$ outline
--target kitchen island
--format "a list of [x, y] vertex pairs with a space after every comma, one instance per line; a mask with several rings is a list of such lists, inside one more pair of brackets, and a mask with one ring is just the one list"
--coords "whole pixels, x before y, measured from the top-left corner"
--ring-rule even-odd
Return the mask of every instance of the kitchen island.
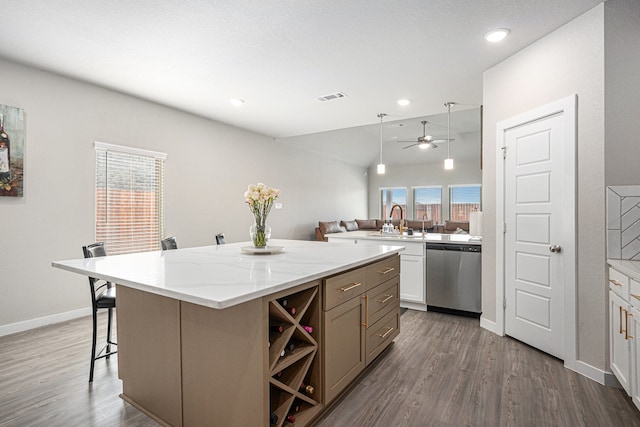
[[273, 254], [253, 254], [243, 251], [250, 243], [243, 243], [54, 262], [52, 266], [117, 283], [118, 358], [119, 376], [123, 382], [123, 398], [163, 424], [176, 426], [203, 425], [285, 425], [288, 416], [296, 420], [295, 425], [307, 425], [377, 358], [399, 333], [399, 254], [404, 248], [396, 246], [356, 246], [272, 239]]
[[[383, 233], [376, 231], [360, 230], [348, 232], [327, 234], [328, 242], [343, 243], [377, 245], [395, 244], [404, 246], [405, 250], [401, 255], [402, 272], [400, 281], [401, 307], [417, 310], [426, 311], [429, 303], [427, 296], [427, 245], [472, 245], [481, 248], [481, 240], [473, 237], [468, 234], [455, 234], [423, 233], [417, 232], [413, 235], [403, 234]], [[478, 284], [477, 292], [481, 292]]]

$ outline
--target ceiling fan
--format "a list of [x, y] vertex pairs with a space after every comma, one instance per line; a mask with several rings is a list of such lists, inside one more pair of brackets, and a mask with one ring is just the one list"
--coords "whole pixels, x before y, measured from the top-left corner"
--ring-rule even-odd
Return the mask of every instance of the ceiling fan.
[[426, 127], [427, 121], [420, 121], [423, 126], [423, 136], [418, 137], [417, 140], [402, 140], [398, 142], [415, 142], [412, 144], [402, 148], [405, 149], [412, 147], [417, 146], [422, 149], [426, 149], [429, 148], [434, 149], [439, 147], [436, 142], [440, 143], [443, 142], [452, 141], [455, 139], [434, 139], [434, 137], [426, 134]]

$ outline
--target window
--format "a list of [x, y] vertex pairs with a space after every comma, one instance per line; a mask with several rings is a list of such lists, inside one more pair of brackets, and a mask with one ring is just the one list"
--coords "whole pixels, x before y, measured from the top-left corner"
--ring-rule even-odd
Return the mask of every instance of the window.
[[[403, 218], [407, 218], [406, 213], [406, 188], [381, 188], [381, 209], [382, 219], [388, 219], [390, 215], [391, 208], [395, 205], [399, 205], [402, 210]], [[395, 217], [399, 219], [399, 213], [394, 213]], [[397, 212], [397, 209], [394, 211]]]
[[417, 187], [413, 189], [414, 213], [413, 219], [418, 221], [423, 219], [432, 220], [435, 225], [441, 223], [442, 215], [442, 187]]
[[450, 193], [449, 216], [451, 221], [469, 221], [471, 212], [476, 210], [481, 211], [481, 185], [477, 184], [478, 185], [469, 185], [451, 186], [449, 187]]
[[164, 231], [164, 211], [163, 188], [165, 154], [96, 142], [96, 241], [104, 241], [109, 255], [159, 250]]

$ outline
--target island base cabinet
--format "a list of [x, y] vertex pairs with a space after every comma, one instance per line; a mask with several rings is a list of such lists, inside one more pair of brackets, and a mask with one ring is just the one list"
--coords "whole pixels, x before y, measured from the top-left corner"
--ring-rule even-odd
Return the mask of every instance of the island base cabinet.
[[364, 317], [364, 300], [358, 296], [324, 313], [325, 353], [325, 402], [329, 403], [357, 377], [365, 367], [365, 331], [362, 325]]
[[117, 286], [118, 374], [123, 383], [122, 398], [164, 425], [182, 426], [181, 352], [180, 347], [180, 301], [122, 286]]
[[366, 335], [366, 354], [365, 359], [368, 366], [382, 351], [390, 345], [394, 338], [399, 335], [400, 315], [399, 310], [396, 309], [390, 312], [368, 329]]
[[217, 310], [206, 307], [184, 302], [181, 307], [182, 329], [182, 377], [184, 426], [253, 426], [266, 425], [268, 402], [268, 384], [264, 379], [264, 374], [268, 369], [264, 351], [266, 344], [266, 327], [253, 327], [253, 325], [266, 325], [268, 321], [261, 300], [254, 300], [222, 310]]

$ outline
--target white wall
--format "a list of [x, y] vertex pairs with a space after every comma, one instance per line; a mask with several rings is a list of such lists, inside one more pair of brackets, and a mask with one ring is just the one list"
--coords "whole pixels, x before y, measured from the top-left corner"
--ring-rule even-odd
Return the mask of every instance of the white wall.
[[490, 321], [495, 321], [496, 306], [495, 233], [496, 178], [495, 174], [498, 152], [496, 148], [496, 124], [500, 121], [569, 95], [578, 94], [577, 195], [577, 207], [578, 271], [577, 275], [578, 359], [601, 370], [607, 369], [607, 332], [605, 268], [604, 171], [605, 146], [604, 135], [604, 6], [601, 4], [484, 73], [484, 168], [483, 173], [484, 191], [483, 284], [483, 317]]
[[638, 115], [640, 100], [640, 0], [610, 0], [605, 2], [605, 89], [605, 138], [607, 150], [605, 160], [605, 181], [607, 186], [640, 184], [640, 173], [638, 172], [640, 160], [640, 121]]
[[[449, 202], [448, 185], [461, 184], [482, 184], [482, 176], [479, 160], [467, 161], [457, 161], [454, 156], [454, 169], [449, 171], [444, 170], [443, 162], [406, 165], [387, 165], [385, 175], [378, 175], [374, 164], [368, 171], [369, 181], [369, 201], [368, 218], [381, 219], [380, 206], [380, 188], [389, 187], [402, 187], [407, 188], [408, 203], [412, 196], [411, 187], [424, 186], [442, 186], [443, 219], [447, 219]], [[408, 217], [412, 219], [412, 212], [408, 212]]]
[[31, 68], [0, 60], [0, 103], [23, 108], [26, 116], [25, 169], [24, 198], [0, 197], [0, 244], [3, 250], [0, 260], [0, 335], [63, 318], [58, 314], [78, 310], [88, 313], [89, 297], [86, 278], [50, 267], [51, 261], [82, 257], [81, 246], [94, 241], [94, 177], [95, 157], [93, 141], [100, 141], [166, 152], [166, 235], [176, 235], [180, 247], [212, 244], [215, 233], [225, 232], [228, 242], [247, 240], [252, 217], [242, 197], [248, 184], [261, 181], [281, 189], [283, 210], [273, 210], [268, 220], [275, 238], [313, 239], [316, 222], [323, 218], [350, 218], [367, 216], [367, 181], [363, 169], [308, 153], [274, 142], [271, 138], [188, 114], [102, 88]]

